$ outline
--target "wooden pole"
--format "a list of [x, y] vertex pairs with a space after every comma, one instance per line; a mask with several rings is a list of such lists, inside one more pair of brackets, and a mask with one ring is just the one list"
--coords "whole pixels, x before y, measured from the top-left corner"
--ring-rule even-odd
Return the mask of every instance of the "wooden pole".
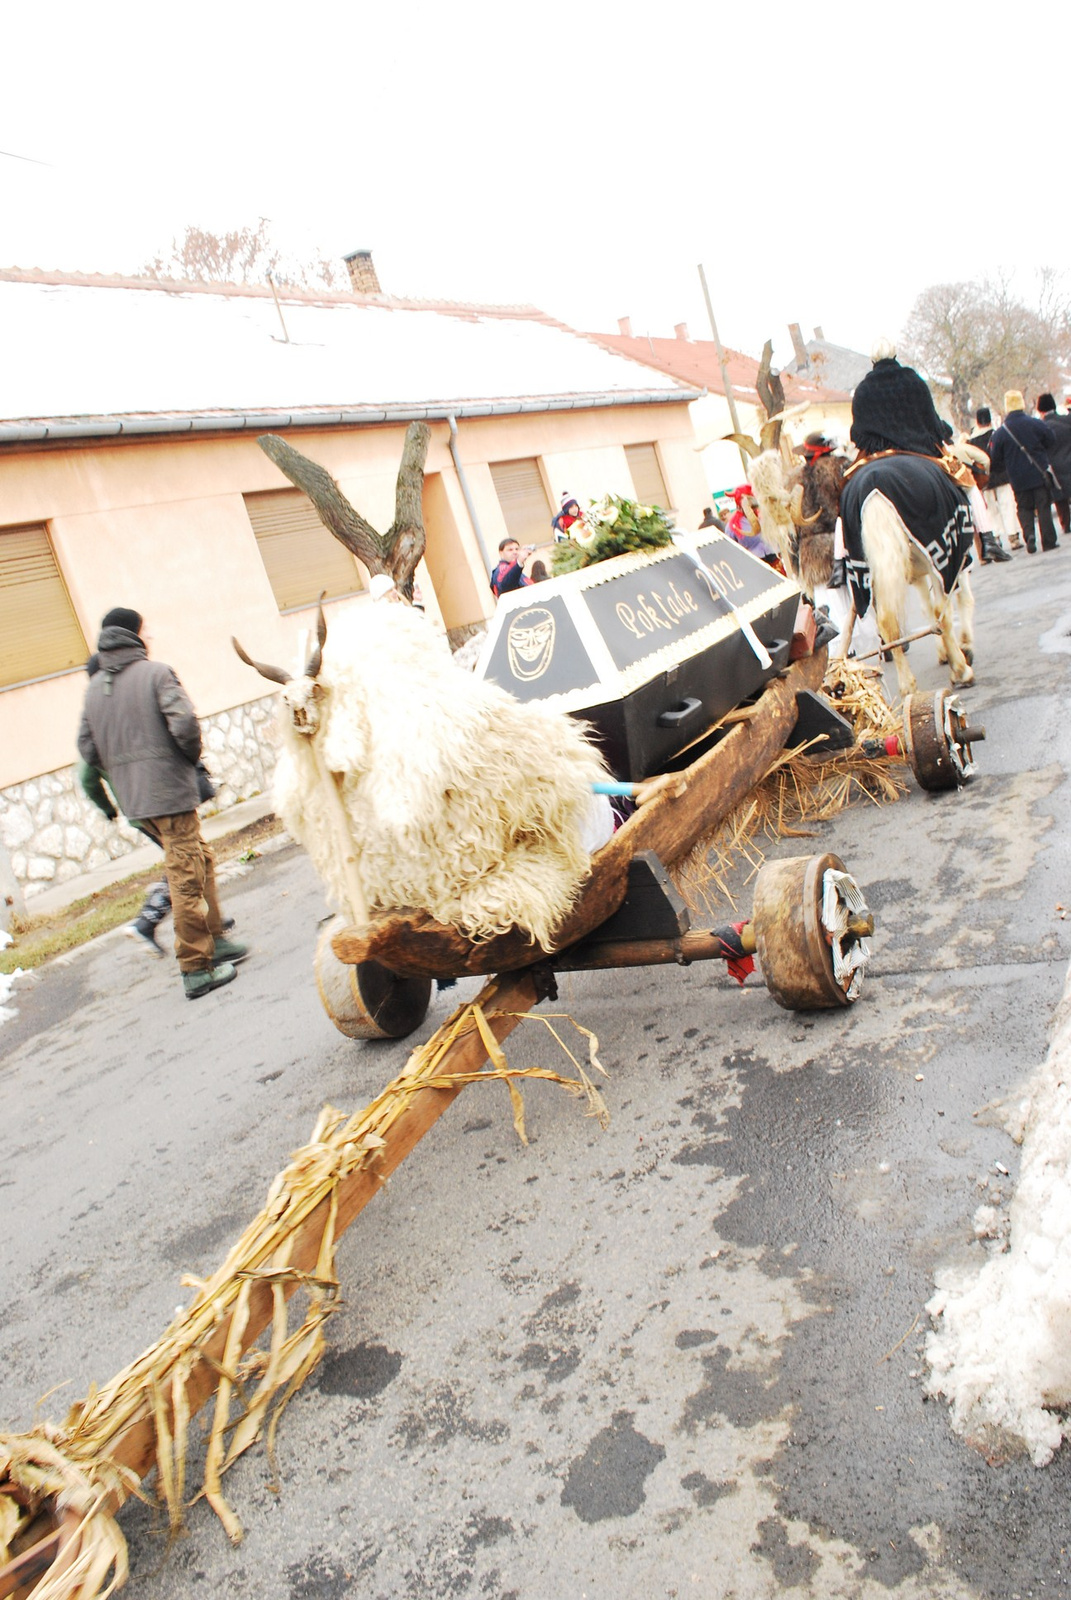
[[[398, 1117], [387, 1140], [370, 1165], [343, 1178], [337, 1186], [336, 1240], [381, 1189], [383, 1184], [466, 1086], [418, 1089], [409, 1108]], [[156, 1426], [149, 1402], [107, 1443], [103, 1453], [111, 1460], [144, 1476], [156, 1462]], [[481, 1006], [494, 1037], [500, 1041], [516, 1027], [522, 1015], [538, 1003], [540, 995], [530, 974], [521, 972], [501, 981], [495, 994]], [[201, 1348], [186, 1382], [186, 1398], [192, 1418], [217, 1388], [231, 1321], [228, 1315]], [[329, 1197], [313, 1210], [295, 1232], [288, 1265], [297, 1274], [314, 1271], [331, 1202]], [[241, 1351], [248, 1350], [271, 1321], [274, 1313], [272, 1286], [268, 1280], [252, 1285], [248, 1319], [241, 1337]], [[445, 1072], [464, 1074], [479, 1072], [488, 1056], [478, 1030], [473, 1030], [453, 1045]], [[284, 1286], [288, 1297], [299, 1286], [294, 1280]]]
[[[742, 430], [736, 408], [735, 399], [729, 378], [726, 361], [715, 318], [703, 265], [699, 263], [698, 269], [713, 337], [715, 344], [734, 433], [740, 434]], [[739, 447], [745, 482], [748, 478], [750, 469], [748, 458], [743, 448]]]
[[371, 918], [357, 868], [357, 851], [336, 779], [336, 775], [329, 770], [315, 738], [311, 742], [311, 753], [319, 783], [327, 803], [334, 841], [341, 865], [346, 885], [348, 907], [355, 923], [365, 927]]

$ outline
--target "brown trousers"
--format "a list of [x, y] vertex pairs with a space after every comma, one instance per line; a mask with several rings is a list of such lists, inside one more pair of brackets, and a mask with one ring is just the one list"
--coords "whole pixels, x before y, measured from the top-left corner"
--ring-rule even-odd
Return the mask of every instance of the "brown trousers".
[[142, 826], [163, 847], [166, 874], [171, 893], [174, 927], [174, 950], [180, 969], [184, 974], [212, 970], [214, 943], [222, 934], [221, 914], [216, 891], [214, 855], [201, 836], [197, 811], [174, 815], [143, 820]]

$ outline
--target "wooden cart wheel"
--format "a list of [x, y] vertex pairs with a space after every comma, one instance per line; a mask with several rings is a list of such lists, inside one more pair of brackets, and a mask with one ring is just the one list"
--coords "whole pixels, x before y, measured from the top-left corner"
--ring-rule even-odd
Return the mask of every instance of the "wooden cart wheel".
[[985, 739], [985, 728], [969, 725], [959, 699], [944, 688], [934, 694], [914, 693], [905, 697], [903, 711], [905, 748], [919, 786], [931, 792], [951, 790], [963, 785], [974, 771], [972, 744]]
[[847, 872], [843, 862], [832, 853], [807, 857], [798, 857], [767, 863], [758, 874], [752, 917], [757, 951], [766, 985], [773, 998], [786, 1009], [803, 1011], [834, 1008], [850, 1004], [852, 999], [835, 977], [831, 944], [821, 919], [825, 871]]
[[342, 918], [335, 918], [323, 929], [318, 942], [315, 959], [315, 971], [322, 1004], [332, 1022], [347, 1037], [358, 1039], [401, 1038], [413, 1032], [425, 1018], [430, 1004], [432, 982], [430, 978], [401, 977], [372, 960], [352, 965], [339, 961], [332, 948], [332, 938], [345, 924]]

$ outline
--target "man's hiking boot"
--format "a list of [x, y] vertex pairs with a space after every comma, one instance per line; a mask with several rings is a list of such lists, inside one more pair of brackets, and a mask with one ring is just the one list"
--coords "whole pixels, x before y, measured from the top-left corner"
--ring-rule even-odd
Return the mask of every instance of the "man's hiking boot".
[[124, 932], [137, 944], [148, 951], [154, 957], [161, 958], [165, 957], [165, 950], [156, 942], [154, 926], [140, 917], [125, 927]]
[[232, 963], [224, 961], [207, 971], [187, 973], [182, 976], [186, 999], [196, 999], [232, 981], [236, 976], [236, 969]]
[[225, 937], [216, 939], [214, 943], [214, 962], [236, 964], [245, 958], [248, 954], [248, 945]]

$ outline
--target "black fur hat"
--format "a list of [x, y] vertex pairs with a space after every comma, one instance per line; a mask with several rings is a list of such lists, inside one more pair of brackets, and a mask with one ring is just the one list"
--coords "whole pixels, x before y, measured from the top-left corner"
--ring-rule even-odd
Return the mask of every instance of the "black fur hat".
[[1039, 413], [1053, 413], [1057, 410], [1055, 399], [1051, 393], [1046, 392], [1039, 396], [1037, 402], [1037, 409]]

